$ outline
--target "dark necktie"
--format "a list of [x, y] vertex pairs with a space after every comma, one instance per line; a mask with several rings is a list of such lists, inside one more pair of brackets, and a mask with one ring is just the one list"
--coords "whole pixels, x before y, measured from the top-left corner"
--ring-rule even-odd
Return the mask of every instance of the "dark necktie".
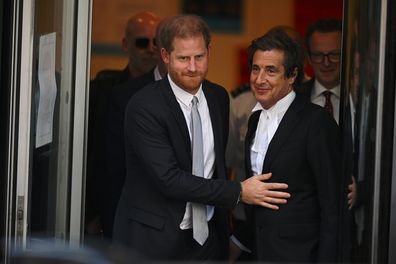
[[329, 91], [324, 91], [323, 94], [325, 98], [325, 102], [324, 107], [327, 112], [332, 116], [333, 116], [333, 108], [331, 100], [331, 94], [333, 94]]
[[[192, 100], [191, 118], [192, 132], [192, 174], [199, 177], [204, 177], [204, 166], [203, 143], [202, 128], [201, 121], [197, 106], [198, 99], [195, 95]], [[208, 237], [209, 232], [208, 230], [207, 217], [206, 206], [202, 204], [196, 203], [192, 203], [192, 216], [193, 234], [193, 238], [201, 245], [203, 245]]]

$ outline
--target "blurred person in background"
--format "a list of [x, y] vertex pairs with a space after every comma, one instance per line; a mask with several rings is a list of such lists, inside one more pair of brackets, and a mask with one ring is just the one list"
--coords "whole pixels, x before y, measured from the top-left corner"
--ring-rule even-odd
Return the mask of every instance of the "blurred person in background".
[[110, 239], [113, 229], [113, 225], [116, 208], [120, 197], [126, 173], [125, 141], [124, 138], [124, 119], [126, 106], [134, 94], [152, 82], [160, 80], [166, 75], [167, 70], [160, 56], [161, 45], [158, 37], [166, 19], [165, 17], [157, 26], [156, 40], [157, 64], [148, 72], [140, 76], [113, 87], [110, 92], [105, 113], [104, 128], [105, 138], [104, 136], [105, 158], [105, 169], [103, 173], [103, 177], [98, 194], [100, 194], [97, 201], [100, 206], [100, 213], [104, 236]]
[[87, 168], [87, 181], [86, 212], [85, 216], [86, 222], [86, 234], [102, 235], [102, 231], [105, 237], [111, 237], [112, 228], [107, 228], [102, 226], [102, 220], [100, 215], [103, 210], [102, 205], [99, 201], [103, 194], [101, 192], [104, 180], [105, 162], [104, 129], [105, 114], [111, 92], [114, 86], [122, 84], [130, 80], [138, 77], [154, 68], [158, 61], [158, 54], [155, 43], [155, 35], [159, 19], [157, 15], [151, 12], [143, 11], [132, 16], [128, 21], [125, 30], [125, 34], [122, 40], [122, 47], [128, 57], [128, 65], [122, 70], [104, 70], [98, 73], [95, 79], [90, 82], [88, 135]]

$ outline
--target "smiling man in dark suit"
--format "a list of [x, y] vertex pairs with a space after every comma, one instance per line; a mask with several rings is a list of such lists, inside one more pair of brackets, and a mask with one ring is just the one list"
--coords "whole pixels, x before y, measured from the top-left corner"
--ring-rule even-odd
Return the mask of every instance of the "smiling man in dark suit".
[[[146, 258], [160, 260], [224, 260], [228, 257], [229, 231], [227, 208], [233, 208], [240, 200], [246, 203], [267, 206], [286, 203], [289, 194], [281, 191], [288, 185], [280, 183], [266, 183], [261, 181], [269, 178], [269, 175], [257, 175], [241, 183], [227, 181], [224, 155], [228, 132], [229, 99], [226, 90], [220, 86], [206, 80], [210, 47], [210, 33], [206, 24], [199, 17], [190, 15], [182, 15], [168, 18], [160, 35], [161, 55], [169, 74], [160, 81], [152, 83], [136, 93], [128, 103], [125, 119], [125, 134], [127, 169], [127, 175], [117, 210], [114, 227], [113, 240], [120, 243]], [[202, 175], [192, 171], [197, 162], [194, 142], [198, 131], [203, 134], [202, 148]], [[204, 219], [197, 220], [196, 207], [200, 207], [205, 215]], [[202, 128], [197, 129], [193, 122], [198, 114]], [[198, 99], [197, 112], [194, 110]], [[196, 227], [199, 221], [200, 228]]]
[[245, 144], [245, 151], [247, 175], [256, 175], [264, 173], [272, 173], [271, 181], [285, 182], [289, 186], [288, 191], [291, 196], [287, 204], [281, 205], [277, 211], [255, 206], [248, 208], [247, 212], [250, 230], [250, 241], [236, 232], [236, 236], [242, 245], [252, 250], [259, 261], [280, 262], [333, 262], [337, 260], [337, 253], [340, 174], [340, 149], [339, 134], [336, 122], [324, 109], [309, 102], [304, 95], [298, 94], [293, 90], [300, 85], [303, 77], [304, 53], [300, 44], [293, 40], [283, 31], [274, 29], [253, 41], [248, 50], [249, 62], [251, 69], [250, 82], [252, 90], [258, 102], [249, 120]]

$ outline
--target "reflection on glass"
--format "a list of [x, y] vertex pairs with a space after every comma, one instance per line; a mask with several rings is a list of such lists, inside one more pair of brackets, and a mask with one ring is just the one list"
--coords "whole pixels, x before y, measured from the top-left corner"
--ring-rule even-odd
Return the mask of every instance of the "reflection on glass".
[[346, 46], [344, 70], [345, 78], [343, 85], [344, 91], [344, 123], [343, 130], [345, 151], [349, 157], [348, 162], [344, 163], [346, 173], [351, 173], [355, 176], [357, 183], [357, 199], [351, 215], [352, 219], [351, 238], [352, 243], [351, 252], [351, 261], [365, 263], [370, 261], [371, 253], [371, 244], [373, 204], [373, 196], [376, 137], [376, 125], [379, 57], [380, 2], [365, 0], [350, 0], [346, 2], [348, 7], [347, 19], [344, 23], [345, 29]]

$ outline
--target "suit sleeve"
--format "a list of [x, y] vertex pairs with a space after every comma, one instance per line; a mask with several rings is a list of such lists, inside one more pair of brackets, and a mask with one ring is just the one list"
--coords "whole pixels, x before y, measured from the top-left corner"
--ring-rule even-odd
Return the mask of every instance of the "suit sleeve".
[[[251, 250], [255, 250], [255, 228], [254, 209], [254, 205], [244, 204], [244, 208], [246, 219], [245, 221], [240, 221], [235, 227], [233, 234], [243, 245]], [[251, 166], [249, 157], [250, 151], [251, 136], [255, 133], [257, 121], [260, 115], [260, 111], [256, 111], [250, 116], [248, 120], [247, 131], [245, 138], [244, 146], [245, 156], [244, 165], [245, 163], [246, 176], [247, 178], [252, 176]]]
[[340, 166], [341, 162], [340, 158], [341, 154], [339, 130], [337, 125], [333, 119], [324, 111], [318, 111], [312, 123], [309, 131], [308, 140], [307, 156], [317, 184], [319, 201], [321, 211], [320, 232], [320, 238], [318, 254], [318, 261], [334, 262], [337, 258], [337, 251], [339, 220], [339, 206], [341, 171]]

